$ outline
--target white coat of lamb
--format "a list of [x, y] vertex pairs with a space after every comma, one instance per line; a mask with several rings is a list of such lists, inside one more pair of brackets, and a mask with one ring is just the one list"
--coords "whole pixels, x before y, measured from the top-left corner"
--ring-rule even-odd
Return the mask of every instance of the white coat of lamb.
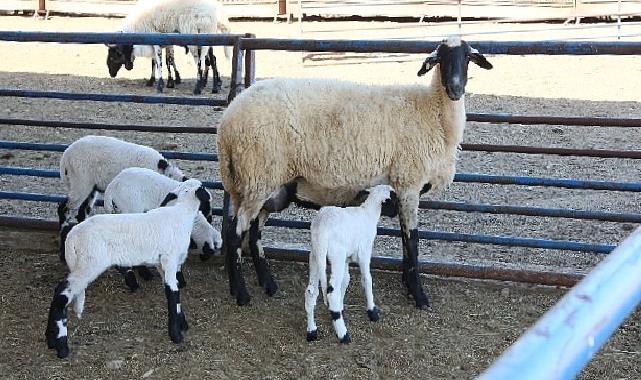
[[182, 181], [187, 179], [179, 168], [169, 162], [157, 151], [149, 147], [127, 142], [112, 137], [88, 135], [78, 139], [65, 150], [60, 161], [60, 176], [67, 193], [67, 199], [59, 205], [58, 212], [61, 229], [61, 258], [64, 262], [64, 238], [74, 224], [81, 222], [91, 213], [93, 204], [97, 192], [104, 192], [108, 184], [123, 170], [130, 167], [142, 167], [151, 169], [176, 180]]
[[[149, 32], [194, 34], [203, 33], [215, 33], [219, 31], [229, 33], [231, 29], [227, 18], [224, 14], [222, 6], [217, 0], [147, 0], [139, 2], [130, 14], [126, 17], [121, 26], [120, 31], [128, 33], [136, 32], [141, 33]], [[133, 69], [133, 62], [135, 58], [133, 45], [109, 45], [107, 63], [111, 77], [115, 77], [118, 71], [123, 64], [127, 70]], [[210, 47], [188, 46], [197, 67], [197, 79], [194, 94], [200, 94], [205, 83], [206, 57]], [[162, 77], [162, 51], [161, 46], [154, 45], [154, 72], [157, 91], [162, 92], [164, 85]], [[211, 92], [217, 92], [219, 88], [215, 87], [217, 83], [214, 79], [214, 87]], [[229, 56], [230, 48], [226, 47], [225, 54]], [[212, 60], [213, 52], [210, 57], [210, 63]], [[211, 64], [214, 68], [215, 60]]]
[[[392, 188], [387, 185], [379, 185], [369, 189], [369, 196], [360, 206], [343, 208], [332, 206], [322, 207], [311, 223], [311, 243], [312, 247], [309, 258], [309, 284], [305, 293], [305, 307], [307, 314], [307, 341], [317, 340], [317, 328], [314, 317], [314, 311], [319, 291], [318, 286], [320, 282], [325, 303], [329, 308], [336, 334], [341, 343], [349, 343], [351, 340], [343, 319], [343, 309], [345, 293], [350, 280], [349, 267], [350, 262], [358, 263], [361, 275], [361, 283], [366, 296], [368, 317], [373, 322], [379, 320], [379, 313], [374, 301], [370, 264], [374, 240], [377, 232], [377, 223], [380, 218], [382, 203], [391, 198]], [[326, 269], [326, 262], [329, 261], [331, 273], [328, 287]]]
[[182, 331], [187, 330], [187, 323], [180, 302], [177, 274], [187, 255], [190, 237], [195, 217], [202, 201], [209, 199], [209, 194], [198, 180], [191, 179], [181, 183], [172, 191], [177, 197], [174, 205], [151, 210], [146, 213], [132, 214], [101, 214], [89, 218], [72, 229], [66, 240], [66, 258], [70, 274], [56, 287], [49, 312], [48, 322], [45, 334], [48, 347], [56, 350], [58, 357], [62, 358], [67, 356], [69, 352], [67, 341], [67, 306], [73, 301], [76, 314], [80, 318], [84, 307], [85, 291], [88, 285], [111, 266], [155, 265], [163, 275], [169, 315], [168, 329], [171, 340], [177, 344], [183, 340]]
[[274, 79], [259, 81], [236, 97], [223, 114], [218, 132], [218, 148], [222, 181], [232, 200], [234, 219], [224, 238], [228, 265], [231, 271], [230, 290], [240, 305], [250, 301], [242, 274], [241, 255], [242, 237], [249, 239], [250, 250], [258, 255], [262, 263], [256, 266], [259, 280], [269, 295], [277, 289], [263, 254], [259, 239], [250, 236], [260, 236], [260, 229], [270, 212], [283, 210], [291, 201], [318, 207], [328, 205], [351, 205], [359, 191], [380, 184], [390, 184], [396, 191], [403, 244], [403, 282], [419, 308], [429, 308], [429, 301], [423, 290], [417, 269], [418, 261], [417, 212], [420, 194], [432, 189], [442, 189], [452, 182], [465, 124], [464, 96], [469, 61], [485, 69], [493, 68], [483, 55], [459, 38], [448, 38], [428, 55], [419, 71], [419, 77], [434, 68], [430, 85], [370, 85], [323, 79]]
[[[116, 176], [107, 187], [104, 194], [104, 208], [107, 213], [143, 213], [162, 206], [175, 204], [175, 200], [168, 196], [178, 186], [179, 182], [162, 175], [150, 169], [133, 167], [125, 169]], [[220, 233], [210, 224], [212, 219], [211, 206], [211, 195], [208, 191], [209, 200], [201, 204], [200, 211], [195, 217], [193, 230], [191, 234], [190, 247], [199, 251], [202, 260], [206, 260], [217, 253], [222, 245], [222, 239]], [[125, 273], [126, 281], [131, 290], [137, 289], [138, 285], [133, 272], [130, 268], [121, 268]]]

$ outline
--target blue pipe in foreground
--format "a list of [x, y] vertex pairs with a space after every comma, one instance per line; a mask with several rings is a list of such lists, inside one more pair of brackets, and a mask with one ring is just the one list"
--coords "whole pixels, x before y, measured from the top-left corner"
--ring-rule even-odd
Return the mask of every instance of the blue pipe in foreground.
[[572, 379], [578, 374], [617, 328], [631, 313], [641, 301], [641, 229], [637, 229], [552, 308], [496, 361], [487, 371], [480, 376], [478, 380], [505, 380]]

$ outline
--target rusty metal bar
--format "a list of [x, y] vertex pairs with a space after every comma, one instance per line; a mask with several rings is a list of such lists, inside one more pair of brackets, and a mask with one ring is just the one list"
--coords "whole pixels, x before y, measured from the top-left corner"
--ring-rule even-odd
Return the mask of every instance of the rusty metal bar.
[[[421, 273], [468, 278], [508, 281], [513, 281], [558, 286], [572, 286], [582, 278], [581, 274], [574, 273], [544, 272], [524, 270], [515, 270], [491, 266], [421, 261], [418, 266]], [[45, 231], [58, 231], [58, 221], [28, 217], [0, 216], [0, 227], [6, 227]], [[273, 247], [265, 247], [265, 252], [269, 258], [285, 261], [308, 262], [308, 250], [289, 249]], [[402, 259], [393, 257], [373, 257], [371, 264], [373, 269], [396, 271], [402, 271]]]
[[627, 151], [613, 150], [591, 149], [557, 148], [550, 148], [526, 146], [514, 145], [477, 144], [476, 144], [460, 144], [463, 151], [501, 152], [508, 153], [539, 154], [552, 154], [562, 156], [589, 157], [602, 158], [614, 158], [637, 159], [641, 159], [641, 151]]
[[87, 122], [75, 122], [63, 121], [43, 120], [0, 118], [0, 125], [18, 125], [35, 127], [67, 128], [72, 129], [107, 130], [128, 131], [153, 132], [170, 133], [193, 133], [216, 134], [218, 129], [214, 127], [160, 126], [144, 125], [133, 125], [111, 124]]
[[231, 103], [232, 100], [242, 91], [243, 51], [241, 48], [240, 41], [238, 41], [233, 45], [232, 66], [232, 73], [230, 79], [230, 91], [227, 99], [227, 103]]
[[641, 127], [641, 119], [637, 118], [617, 118], [595, 117], [570, 117], [548, 116], [534, 116], [514, 115], [503, 113], [467, 113], [467, 121], [479, 122], [502, 123], [528, 125], [552, 125], [575, 126], [608, 127]]
[[605, 259], [600, 263], [578, 284], [571, 290], [496, 361], [479, 379], [484, 380], [498, 380], [572, 379], [579, 373], [624, 320], [630, 315], [641, 301], [641, 254], [641, 229], [637, 229]]

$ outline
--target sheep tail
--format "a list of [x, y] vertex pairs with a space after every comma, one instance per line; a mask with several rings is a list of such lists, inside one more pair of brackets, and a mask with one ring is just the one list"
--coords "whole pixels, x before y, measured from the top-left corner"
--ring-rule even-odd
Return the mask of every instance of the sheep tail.
[[323, 297], [323, 300], [326, 306], [328, 305], [327, 290], [328, 287], [327, 282], [326, 263], [327, 265], [327, 254], [328, 252], [326, 244], [320, 244], [315, 253], [315, 255], [317, 262], [318, 273], [320, 280], [321, 289]]

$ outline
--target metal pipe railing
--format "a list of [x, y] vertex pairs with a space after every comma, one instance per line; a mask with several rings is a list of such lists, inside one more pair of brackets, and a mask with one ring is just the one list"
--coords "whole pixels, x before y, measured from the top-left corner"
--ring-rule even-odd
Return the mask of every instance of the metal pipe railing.
[[570, 379], [576, 376], [618, 327], [631, 313], [641, 301], [641, 230], [639, 228], [593, 269], [584, 279], [571, 290], [496, 361], [479, 379], [486, 380]]

